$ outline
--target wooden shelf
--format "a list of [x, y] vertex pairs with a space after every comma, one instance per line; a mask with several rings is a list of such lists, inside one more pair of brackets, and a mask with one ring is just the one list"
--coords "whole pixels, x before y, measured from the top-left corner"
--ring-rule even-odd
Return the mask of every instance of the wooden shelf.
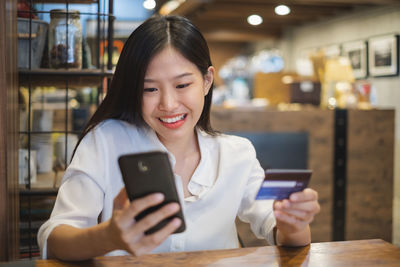
[[20, 86], [47, 86], [66, 87], [67, 83], [69, 88], [89, 86], [99, 86], [104, 78], [110, 78], [113, 76], [113, 72], [108, 70], [103, 71], [98, 69], [84, 69], [80, 70], [74, 69], [35, 69], [31, 70], [27, 69], [19, 69], [19, 80]]
[[20, 195], [29, 195], [33, 196], [48, 195], [57, 195], [58, 189], [60, 185], [62, 177], [64, 176], [64, 171], [59, 171], [57, 174], [53, 171], [46, 173], [38, 173], [36, 182], [32, 183], [31, 184], [31, 188], [29, 189], [24, 186], [25, 185], [20, 185], [19, 192]]

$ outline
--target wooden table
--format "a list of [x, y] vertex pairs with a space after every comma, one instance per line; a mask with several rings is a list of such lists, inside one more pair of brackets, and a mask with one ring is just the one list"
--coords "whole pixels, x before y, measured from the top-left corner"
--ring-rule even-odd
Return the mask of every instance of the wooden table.
[[235, 249], [192, 252], [153, 254], [137, 257], [129, 256], [107, 257], [98, 257], [90, 261], [78, 262], [63, 262], [55, 260], [39, 260], [31, 262], [33, 265], [20, 265], [24, 266], [50, 267], [95, 266], [166, 266], [239, 266], [243, 267], [252, 266], [322, 266], [326, 267], [331, 266], [400, 266], [400, 248], [382, 240], [378, 239], [367, 240], [336, 242], [314, 243], [307, 247], [295, 248], [289, 248], [273, 246]]

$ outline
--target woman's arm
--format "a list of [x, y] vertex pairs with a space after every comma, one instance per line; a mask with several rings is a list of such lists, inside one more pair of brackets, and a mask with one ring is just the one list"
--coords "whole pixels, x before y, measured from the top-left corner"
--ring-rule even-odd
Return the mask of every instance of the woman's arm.
[[317, 192], [309, 188], [307, 188], [301, 192], [293, 193], [290, 198], [282, 201], [275, 201], [274, 206], [274, 213], [276, 220], [276, 225], [277, 229], [276, 236], [276, 241], [277, 245], [294, 246], [304, 246], [311, 243], [311, 236], [309, 224], [313, 221], [314, 217], [320, 210], [320, 206], [318, 202], [318, 196]]
[[144, 232], [161, 221], [175, 214], [179, 209], [178, 203], [171, 203], [165, 206], [137, 222], [134, 221], [134, 217], [142, 211], [150, 207], [161, 203], [163, 199], [163, 195], [158, 193], [147, 196], [129, 203], [125, 189], [122, 189], [118, 195], [114, 200], [114, 207], [112, 219], [94, 226], [82, 229], [66, 225], [60, 225], [53, 230], [48, 238], [47, 250], [49, 258], [57, 258], [63, 260], [84, 260], [103, 255], [111, 251], [119, 249], [125, 250], [135, 255], [141, 255], [149, 252], [155, 248], [161, 243], [180, 226], [181, 222], [178, 218], [174, 219], [166, 226], [157, 232], [150, 235], [144, 235]]
[[107, 227], [108, 221], [92, 227], [82, 229], [66, 225], [57, 226], [51, 233], [48, 239], [47, 252], [48, 258], [55, 258], [63, 260], [85, 260], [96, 256], [103, 255], [113, 250], [114, 250], [113, 246], [109, 241], [107, 237]]

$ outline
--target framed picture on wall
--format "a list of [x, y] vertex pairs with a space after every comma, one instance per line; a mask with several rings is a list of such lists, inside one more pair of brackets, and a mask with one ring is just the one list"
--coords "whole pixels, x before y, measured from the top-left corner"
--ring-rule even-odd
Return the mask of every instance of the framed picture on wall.
[[368, 73], [368, 66], [367, 61], [368, 63], [367, 56], [368, 56], [367, 51], [367, 42], [361, 40], [359, 41], [349, 42], [345, 43], [342, 45], [343, 55], [349, 58], [353, 71], [354, 77], [357, 79], [363, 79], [367, 77]]
[[385, 36], [370, 38], [368, 42], [369, 57], [369, 71], [371, 75], [376, 77], [383, 76], [391, 76], [398, 75], [399, 71], [399, 54], [398, 47], [399, 39], [398, 35], [389, 35]]

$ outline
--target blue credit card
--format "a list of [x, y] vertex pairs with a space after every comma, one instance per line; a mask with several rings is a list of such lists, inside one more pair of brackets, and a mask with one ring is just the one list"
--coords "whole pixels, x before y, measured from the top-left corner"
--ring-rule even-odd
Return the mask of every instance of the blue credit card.
[[288, 199], [292, 193], [301, 191], [305, 189], [308, 185], [312, 172], [311, 170], [300, 170], [278, 169], [270, 169], [265, 171], [265, 178], [256, 196], [256, 200], [263, 200], [270, 199], [277, 200]]

